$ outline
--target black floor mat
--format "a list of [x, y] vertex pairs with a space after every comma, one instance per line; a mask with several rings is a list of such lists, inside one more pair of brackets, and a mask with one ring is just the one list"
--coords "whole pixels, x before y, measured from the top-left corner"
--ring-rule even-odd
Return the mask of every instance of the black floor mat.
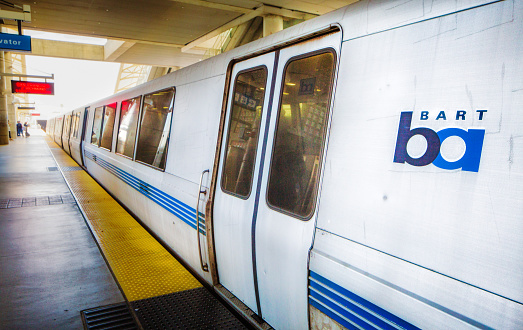
[[132, 302], [130, 304], [144, 329], [247, 329], [244, 324], [220, 302], [220, 301], [204, 288], [198, 288], [179, 292]]

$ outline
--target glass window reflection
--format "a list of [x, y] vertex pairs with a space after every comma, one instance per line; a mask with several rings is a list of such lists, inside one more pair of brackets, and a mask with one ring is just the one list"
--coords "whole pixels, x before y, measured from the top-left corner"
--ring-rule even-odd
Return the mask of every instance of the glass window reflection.
[[136, 151], [136, 160], [161, 169], [165, 169], [168, 141], [170, 130], [175, 90], [171, 88], [145, 95], [144, 97], [142, 115]]

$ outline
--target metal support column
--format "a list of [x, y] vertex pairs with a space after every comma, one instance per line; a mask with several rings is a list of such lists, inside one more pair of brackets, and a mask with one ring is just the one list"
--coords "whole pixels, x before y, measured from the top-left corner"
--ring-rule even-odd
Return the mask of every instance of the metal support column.
[[[8, 115], [8, 120], [9, 128], [11, 132], [11, 136], [12, 140], [17, 138], [16, 129], [17, 118], [16, 113], [16, 109], [14, 103], [14, 97], [12, 93], [8, 93], [6, 96], [7, 109]], [[5, 76], [4, 79], [6, 79]]]
[[[16, 108], [14, 104], [14, 96], [11, 90], [10, 82], [13, 78], [4, 77], [5, 82], [6, 94], [6, 99], [8, 116], [8, 120], [11, 132], [11, 136], [13, 139], [17, 138], [16, 131], [16, 125], [18, 118], [16, 112]], [[24, 61], [23, 63], [25, 74], [25, 55], [16, 55], [11, 52], [4, 52], [4, 58], [5, 68], [4, 72], [12, 74], [15, 70], [15, 62], [14, 57], [22, 57]], [[27, 99], [27, 94], [23, 96]]]
[[265, 37], [269, 35], [277, 32], [283, 30], [283, 17], [281, 16], [269, 14], [270, 15], [264, 15], [263, 18], [263, 37]]
[[[7, 90], [5, 85], [7, 80], [4, 76], [0, 76], [0, 145], [9, 145], [8, 126], [8, 118], [7, 97]], [[4, 53], [3, 50], [0, 54], [0, 73], [5, 73], [5, 66]], [[13, 136], [14, 132], [11, 132]]]

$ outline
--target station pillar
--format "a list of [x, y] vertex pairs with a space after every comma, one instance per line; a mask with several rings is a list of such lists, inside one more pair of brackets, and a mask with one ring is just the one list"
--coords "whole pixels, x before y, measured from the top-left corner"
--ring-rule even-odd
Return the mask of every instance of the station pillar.
[[8, 93], [6, 99], [8, 115], [8, 120], [9, 128], [11, 132], [11, 138], [13, 139], [17, 139], [16, 130], [17, 117], [15, 107], [13, 94], [12, 93]]
[[281, 16], [269, 14], [270, 15], [267, 15], [263, 16], [263, 37], [265, 37], [269, 35], [277, 32], [283, 30], [283, 17]]
[[[5, 145], [9, 144], [9, 139], [8, 116], [7, 97], [6, 80], [7, 80], [5, 76], [0, 76], [0, 145]], [[5, 73], [5, 55], [3, 51], [0, 51], [0, 73]], [[16, 130], [15, 132], [11, 132], [12, 135], [16, 134]]]
[[[8, 115], [8, 121], [11, 133], [11, 138], [16, 139], [17, 137], [16, 132], [16, 128], [17, 118], [16, 109], [14, 101], [14, 96], [11, 90], [11, 83], [12, 77], [4, 77], [4, 82], [6, 90], [6, 99]], [[4, 72], [11, 74], [14, 73], [13, 64], [13, 52], [4, 52], [4, 62], [6, 63], [4, 67]]]

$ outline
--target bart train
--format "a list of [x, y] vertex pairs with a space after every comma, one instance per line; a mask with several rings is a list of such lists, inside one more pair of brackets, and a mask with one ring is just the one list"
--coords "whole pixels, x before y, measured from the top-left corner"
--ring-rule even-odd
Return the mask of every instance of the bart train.
[[362, 1], [182, 69], [152, 81], [50, 119], [47, 130], [54, 140], [191, 267], [206, 283], [227, 298], [236, 301], [277, 329], [336, 328], [523, 328], [523, 0], [399, 1]]

